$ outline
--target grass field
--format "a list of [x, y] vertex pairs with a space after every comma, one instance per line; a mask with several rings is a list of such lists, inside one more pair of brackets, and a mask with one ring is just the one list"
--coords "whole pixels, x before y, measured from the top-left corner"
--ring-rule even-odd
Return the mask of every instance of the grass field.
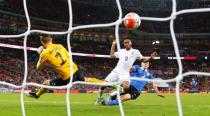
[[[177, 112], [176, 99], [174, 94], [167, 94], [165, 98], [160, 98], [153, 94], [142, 94], [137, 100], [133, 101], [126, 102], [123, 106], [125, 111], [126, 116], [177, 116], [178, 114]], [[67, 116], [65, 100], [65, 94], [45, 94], [39, 99], [27, 98], [29, 97], [25, 96], [25, 100], [26, 112], [27, 116]], [[97, 96], [96, 94], [75, 94], [71, 95], [71, 99], [72, 115], [75, 116], [119, 116], [120, 114], [118, 106], [95, 106], [94, 103]], [[183, 94], [182, 99], [184, 115], [187, 116], [210, 116], [210, 95], [204, 94]], [[0, 94], [0, 116], [21, 116], [20, 98], [18, 94]]]

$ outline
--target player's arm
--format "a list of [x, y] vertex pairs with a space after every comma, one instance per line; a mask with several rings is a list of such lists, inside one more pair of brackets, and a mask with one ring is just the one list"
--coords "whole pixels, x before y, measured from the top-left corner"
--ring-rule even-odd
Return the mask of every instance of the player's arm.
[[44, 53], [42, 53], [44, 49], [43, 46], [40, 46], [37, 50], [38, 54], [40, 54], [39, 60], [38, 61], [36, 67], [37, 70], [41, 70], [44, 66], [45, 60], [46, 62], [46, 57]]
[[[153, 83], [152, 82], [152, 86], [158, 96], [163, 98], [166, 97], [162, 95], [159, 91], [157, 86]], [[153, 79], [154, 79], [153, 75], [152, 74], [148, 75], [151, 76], [148, 78]]]
[[130, 69], [130, 72], [132, 72], [136, 71], [136, 69], [135, 65], [131, 67], [133, 68]]
[[163, 98], [166, 97], [162, 95], [159, 91], [156, 85], [153, 83], [153, 88], [158, 96]]
[[113, 41], [112, 44], [111, 48], [110, 53], [111, 58], [116, 58], [115, 52], [116, 42], [117, 41]]
[[44, 67], [44, 63], [41, 63], [41, 58], [40, 56], [38, 63], [37, 61], [36, 69], [39, 70], [40, 70]]
[[155, 51], [151, 53], [149, 58], [141, 58], [145, 61], [149, 61], [148, 62], [153, 59], [156, 59], [154, 58], [158, 55], [157, 52], [155, 52]]

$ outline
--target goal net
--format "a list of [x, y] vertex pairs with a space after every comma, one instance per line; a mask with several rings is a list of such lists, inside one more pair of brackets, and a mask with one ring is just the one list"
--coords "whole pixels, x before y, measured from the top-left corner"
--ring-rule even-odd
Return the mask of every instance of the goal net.
[[[25, 110], [24, 99], [24, 89], [28, 86], [42, 87], [50, 89], [67, 89], [66, 98], [66, 107], [68, 116], [71, 116], [71, 111], [69, 95], [70, 95], [69, 91], [73, 85], [80, 83], [78, 84], [80, 84], [104, 86], [112, 85], [114, 83], [104, 84], [97, 83], [77, 82], [72, 82], [72, 77], [69, 84], [65, 86], [48, 86], [35, 83], [27, 83], [28, 67], [27, 50], [37, 51], [36, 50], [38, 49], [35, 48], [27, 47], [27, 40], [29, 35], [33, 33], [40, 33], [58, 35], [63, 35], [67, 34], [67, 42], [70, 58], [72, 61], [72, 55], [84, 56], [101, 57], [110, 57], [106, 55], [88, 54], [76, 53], [72, 53], [71, 48], [71, 41], [70, 43], [72, 31], [73, 32], [77, 30], [92, 28], [98, 28], [115, 26], [115, 37], [117, 44], [117, 49], [120, 50], [119, 29], [119, 25], [122, 23], [123, 19], [123, 15], [120, 0], [116, 0], [117, 7], [118, 9], [119, 15], [117, 20], [113, 22], [104, 24], [93, 24], [87, 25], [73, 26], [72, 4], [72, 0], [68, 0], [69, 16], [69, 25], [68, 30], [62, 32], [38, 30], [35, 30], [31, 29], [31, 25], [30, 16], [28, 12], [27, 5], [27, 0], [23, 0], [25, 16], [26, 16], [27, 24], [27, 30], [23, 33], [15, 35], [0, 35], [0, 38], [13, 38], [24, 37], [24, 46], [17, 46], [5, 44], [0, 44], [1, 47], [6, 47], [18, 49], [24, 49], [24, 79], [22, 83], [22, 85], [18, 86], [13, 84], [1, 81], [0, 80], [0, 85], [4, 85], [9, 86], [13, 88], [17, 88], [21, 89], [21, 99], [22, 116], [26, 116]], [[210, 8], [188, 9], [177, 11], [177, 7], [176, 0], [172, 0], [172, 12], [170, 16], [164, 18], [148, 17], [141, 16], [141, 20], [153, 21], [157, 21], [162, 22], [170, 21], [170, 32], [175, 52], [175, 54], [177, 58], [178, 66], [179, 70], [177, 75], [175, 78], [166, 80], [153, 80], [133, 78], [136, 80], [141, 80], [153, 82], [165, 82], [167, 83], [172, 82], [176, 82], [176, 97], [177, 105], [179, 116], [183, 115], [181, 98], [180, 97], [180, 81], [185, 77], [191, 75], [201, 75], [210, 76], [210, 73], [200, 72], [189, 72], [183, 73], [183, 66], [182, 64], [178, 46], [177, 41], [174, 30], [174, 20], [175, 22], [177, 16], [189, 13], [208, 12], [210, 12]], [[121, 116], [125, 115], [121, 101], [118, 99], [119, 100], [119, 108], [121, 115]], [[119, 87], [121, 86], [118, 86], [118, 98], [119, 98], [120, 98], [119, 93]], [[72, 70], [72, 65], [70, 69]]]

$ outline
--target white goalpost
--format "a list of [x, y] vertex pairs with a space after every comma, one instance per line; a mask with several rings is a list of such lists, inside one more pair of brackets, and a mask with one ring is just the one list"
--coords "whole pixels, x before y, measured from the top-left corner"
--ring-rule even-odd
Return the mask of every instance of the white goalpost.
[[[70, 36], [73, 31], [81, 29], [106, 27], [115, 26], [115, 37], [117, 44], [117, 49], [120, 50], [119, 29], [119, 25], [122, 23], [123, 19], [122, 9], [121, 7], [120, 0], [116, 0], [117, 6], [119, 13], [118, 20], [115, 21], [110, 23], [104, 24], [97, 24], [85, 25], [77, 26], [73, 27], [73, 26], [72, 1], [70, 0], [66, 0], [68, 1], [69, 15], [69, 25], [68, 30], [62, 32], [58, 32], [39, 30], [32, 30], [31, 27], [30, 17], [28, 12], [27, 5], [27, 0], [23, 0], [25, 16], [26, 16], [27, 23], [28, 27], [27, 26], [27, 31], [21, 34], [15, 35], [0, 35], [0, 38], [11, 38], [24, 37], [24, 43], [22, 48], [22, 46], [18, 46], [3, 44], [0, 43], [0, 47], [6, 47], [18, 49], [24, 49], [24, 78], [22, 84], [23, 85], [18, 86], [13, 84], [1, 81], [0, 80], [0, 85], [5, 85], [9, 86], [13, 88], [17, 88], [21, 89], [20, 100], [21, 102], [22, 116], [26, 116], [25, 110], [24, 97], [24, 90], [26, 86], [31, 86], [42, 87], [50, 89], [67, 89], [66, 98], [67, 116], [71, 116], [70, 95], [69, 91], [73, 85], [78, 84], [96, 85], [101, 86], [106, 86], [111, 85], [116, 83], [101, 84], [99, 83], [77, 82], [72, 82], [72, 77], [68, 85], [64, 86], [48, 86], [40, 84], [34, 83], [28, 83], [27, 81], [28, 69], [27, 50], [37, 51], [36, 50], [36, 48], [33, 48], [27, 47], [27, 38], [29, 34], [34, 33], [40, 33], [58, 35], [62, 35], [67, 34], [67, 42], [70, 59], [71, 61], [72, 59], [71, 43], [70, 39], [71, 40]], [[164, 22], [166, 21], [170, 21], [170, 31], [176, 56], [176, 59], [178, 63], [179, 70], [178, 74], [175, 78], [167, 80], [153, 80], [134, 78], [134, 80], [143, 80], [153, 82], [176, 82], [176, 97], [178, 112], [179, 116], [183, 116], [182, 104], [180, 96], [180, 81], [185, 77], [191, 75], [201, 75], [210, 76], [210, 73], [202, 72], [191, 72], [181, 73], [183, 72], [183, 68], [180, 55], [178, 46], [174, 30], [174, 22], [177, 16], [180, 15], [188, 13], [205, 12], [210, 12], [210, 8], [188, 9], [177, 11], [177, 7], [176, 0], [172, 0], [172, 11], [171, 16], [170, 16], [163, 18], [149, 17], [145, 17], [141, 16], [141, 20], [154, 21], [160, 21]], [[120, 85], [118, 85], [118, 92], [119, 108], [121, 115], [121, 116], [125, 116], [125, 115], [122, 104], [119, 98], [120, 98], [119, 91]], [[108, 57], [110, 56], [104, 55], [87, 54], [77, 53], [73, 53], [73, 55], [85, 56], [100, 57]], [[72, 66], [70, 66], [70, 70], [72, 70]]]

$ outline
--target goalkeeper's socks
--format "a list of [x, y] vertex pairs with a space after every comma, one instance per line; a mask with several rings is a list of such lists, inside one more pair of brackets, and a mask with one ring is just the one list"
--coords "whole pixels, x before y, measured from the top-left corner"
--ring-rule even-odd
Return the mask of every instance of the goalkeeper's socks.
[[100, 83], [105, 83], [107, 81], [100, 80], [96, 78], [86, 78], [85, 81], [87, 82]]
[[117, 99], [115, 100], [109, 100], [107, 104], [108, 105], [118, 105], [119, 103]]

